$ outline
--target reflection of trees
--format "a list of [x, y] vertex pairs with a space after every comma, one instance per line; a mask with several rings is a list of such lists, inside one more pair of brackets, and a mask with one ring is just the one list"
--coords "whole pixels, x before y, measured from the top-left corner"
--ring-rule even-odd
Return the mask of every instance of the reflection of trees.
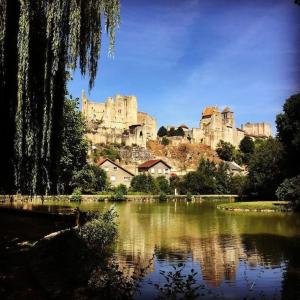
[[158, 205], [151, 203], [133, 203], [127, 202], [118, 206], [120, 218], [120, 235], [116, 251], [118, 258], [124, 265], [133, 268], [136, 263], [147, 267], [155, 252], [157, 260], [164, 260], [168, 262], [185, 261], [191, 258], [196, 262], [200, 262], [202, 275], [205, 282], [214, 287], [219, 287], [223, 281], [234, 282], [241, 261], [245, 261], [247, 266], [251, 269], [255, 268], [276, 267], [285, 259], [289, 261], [288, 271], [285, 275], [283, 293], [288, 292], [296, 281], [300, 282], [299, 274], [293, 271], [293, 267], [297, 272], [300, 267], [300, 263], [295, 256], [296, 246], [291, 244], [296, 238], [283, 238], [282, 235], [295, 236], [299, 223], [296, 217], [287, 215], [243, 214], [220, 212], [209, 206], [192, 203], [166, 203]]
[[264, 263], [268, 263], [272, 265], [279, 265], [283, 262], [287, 262], [287, 267], [284, 273], [283, 281], [282, 286], [282, 299], [300, 299], [300, 255], [299, 257], [300, 249], [300, 237], [292, 237], [292, 238], [275, 235], [266, 234], [256, 235], [252, 235], [248, 234], [242, 236], [243, 244], [245, 248], [247, 253], [257, 251], [263, 259]]

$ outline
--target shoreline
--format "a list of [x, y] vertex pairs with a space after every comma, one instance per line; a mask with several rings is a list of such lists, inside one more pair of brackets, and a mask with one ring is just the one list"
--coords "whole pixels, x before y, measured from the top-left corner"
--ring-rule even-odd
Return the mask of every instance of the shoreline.
[[275, 200], [277, 201], [252, 201], [238, 202], [221, 204], [217, 205], [217, 209], [226, 211], [237, 212], [272, 212], [270, 213], [277, 212], [292, 212], [291, 206], [290, 208], [289, 206], [289, 202], [287, 201], [281, 201]]

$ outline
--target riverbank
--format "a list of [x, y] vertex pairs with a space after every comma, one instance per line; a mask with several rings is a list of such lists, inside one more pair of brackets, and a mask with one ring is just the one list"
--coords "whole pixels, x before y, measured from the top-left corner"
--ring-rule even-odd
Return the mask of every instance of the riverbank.
[[[0, 195], [0, 202], [8, 203], [11, 202], [38, 202], [42, 203], [51, 201], [52, 202], [72, 202], [72, 195], [60, 195], [42, 196], [35, 196], [33, 197], [25, 195], [12, 195], [14, 196], [6, 195]], [[186, 201], [188, 197], [192, 201], [202, 201], [206, 200], [213, 201], [225, 201], [232, 202], [236, 201], [239, 197], [238, 195], [185, 195], [166, 195], [166, 200], [182, 200]], [[82, 202], [88, 202], [111, 201], [117, 201], [113, 199], [113, 194], [106, 194], [104, 195], [81, 195], [80, 197]], [[144, 195], [125, 195], [123, 200], [128, 201], [151, 201], [160, 199], [160, 195], [142, 194]]]
[[289, 206], [289, 202], [285, 201], [249, 201], [245, 202], [241, 202], [227, 203], [217, 205], [218, 210], [219, 209], [232, 211], [253, 212], [284, 212], [291, 211], [291, 209]]

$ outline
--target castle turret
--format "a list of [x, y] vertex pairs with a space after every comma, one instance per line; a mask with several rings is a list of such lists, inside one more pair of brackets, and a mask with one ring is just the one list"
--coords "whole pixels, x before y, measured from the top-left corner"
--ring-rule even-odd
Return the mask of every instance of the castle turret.
[[233, 128], [235, 128], [235, 124], [234, 115], [233, 111], [228, 107], [226, 107], [222, 112], [222, 116], [223, 124], [227, 126], [229, 126]]

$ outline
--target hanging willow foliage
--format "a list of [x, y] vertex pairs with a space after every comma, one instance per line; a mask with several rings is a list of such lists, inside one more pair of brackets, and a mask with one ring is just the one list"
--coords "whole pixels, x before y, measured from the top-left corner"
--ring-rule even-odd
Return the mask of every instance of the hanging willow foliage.
[[120, 7], [119, 0], [0, 0], [0, 67], [1, 113], [0, 130], [7, 133], [4, 138], [6, 156], [0, 159], [4, 167], [1, 172], [0, 189], [11, 192], [15, 186], [17, 192], [34, 194], [39, 193], [56, 193], [62, 142], [60, 139], [62, 127], [62, 117], [64, 99], [66, 92], [67, 71], [79, 67], [83, 75], [89, 75], [89, 87], [92, 88], [96, 77], [101, 46], [102, 26], [106, 31], [110, 40], [109, 53], [112, 54], [115, 42], [115, 30], [118, 26], [120, 21]]

